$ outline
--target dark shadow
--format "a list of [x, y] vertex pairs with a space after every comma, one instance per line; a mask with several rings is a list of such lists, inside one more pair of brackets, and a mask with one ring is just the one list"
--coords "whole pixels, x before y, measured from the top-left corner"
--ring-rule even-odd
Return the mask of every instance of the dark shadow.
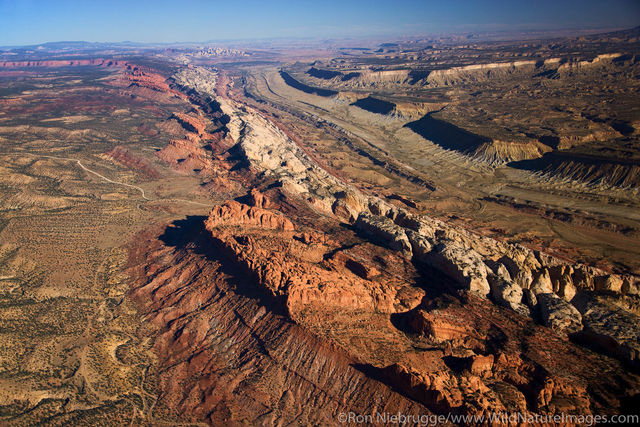
[[302, 83], [292, 77], [291, 75], [284, 71], [280, 71], [281, 76], [285, 82], [285, 83], [294, 88], [302, 91], [306, 93], [313, 94], [324, 97], [329, 97], [337, 94], [339, 92], [331, 90], [312, 87]]
[[307, 74], [314, 77], [322, 79], [329, 80], [335, 77], [341, 76], [342, 74], [341, 72], [326, 70], [318, 69], [314, 67], [312, 67], [305, 73]]
[[214, 237], [205, 227], [204, 222], [207, 216], [188, 216], [184, 219], [175, 221], [167, 227], [159, 239], [167, 246], [191, 252], [200, 255], [213, 262], [217, 262], [220, 266], [220, 272], [225, 275], [225, 280], [234, 288], [235, 292], [248, 298], [255, 300], [269, 311], [289, 319], [285, 309], [284, 299], [273, 296], [259, 283], [259, 278], [239, 262], [224, 246], [221, 241]]
[[620, 120], [612, 120], [609, 124], [612, 128], [620, 133], [625, 136], [628, 136], [634, 133], [635, 129], [628, 121]]
[[409, 335], [415, 335], [416, 331], [411, 327], [409, 322], [413, 318], [414, 314], [417, 309], [414, 309], [409, 311], [401, 313], [392, 313], [390, 316], [390, 320], [393, 326], [397, 329]]
[[343, 245], [328, 252], [323, 255], [323, 260], [328, 260], [332, 258], [336, 253], [353, 248], [359, 244], [360, 243], [353, 243], [351, 244]]
[[360, 76], [362, 74], [358, 72], [350, 72], [346, 74], [340, 79], [343, 81], [348, 81], [354, 78], [356, 78]]
[[423, 137], [446, 149], [451, 149], [463, 152], [471, 152], [483, 144], [491, 141], [491, 139], [465, 130], [443, 120], [437, 119], [432, 116], [436, 112], [432, 112], [427, 114], [417, 121], [407, 123], [403, 126], [408, 128]]
[[[577, 179], [589, 182], [589, 178], [582, 176], [584, 171], [587, 171], [607, 165], [632, 166], [637, 166], [637, 161], [633, 159], [627, 159], [607, 157], [601, 157], [594, 155], [589, 155], [567, 151], [554, 151], [545, 154], [539, 158], [527, 160], [516, 161], [508, 163], [509, 167], [537, 172], [554, 173], [567, 169], [567, 165], [572, 165], [567, 177], [573, 179]], [[625, 184], [626, 174], [621, 174], [618, 178], [609, 182], [610, 185], [617, 186], [622, 186]]]
[[551, 69], [549, 70], [543, 71], [534, 75], [533, 77], [541, 77], [551, 79], [559, 79], [560, 77], [556, 69]]
[[412, 85], [416, 84], [418, 82], [423, 79], [427, 78], [431, 72], [431, 70], [413, 70], [409, 72], [410, 82], [408, 82]]
[[252, 198], [250, 194], [244, 194], [246, 195], [239, 196], [233, 199], [236, 201], [242, 204], [248, 205], [251, 206], [251, 204]]
[[453, 372], [459, 375], [465, 370], [469, 368], [469, 358], [458, 357], [451, 355], [450, 356], [446, 356], [442, 359], [446, 366], [450, 368]]
[[624, 366], [632, 372], [640, 373], [640, 361], [637, 359], [631, 359], [628, 353], [631, 351], [623, 345], [621, 345], [613, 338], [606, 335], [591, 331], [588, 327], [580, 331], [569, 334], [569, 339], [574, 343], [589, 349], [604, 356], [616, 358]]
[[560, 138], [556, 136], [552, 136], [548, 135], [549, 136], [542, 136], [538, 138], [537, 139], [542, 143], [550, 147], [555, 150], [556, 149], [557, 149], [560, 143]]
[[640, 406], [640, 393], [636, 393], [636, 394], [629, 396], [624, 397], [620, 399], [620, 404], [621, 402], [620, 408], [622, 414], [638, 414]]
[[489, 328], [485, 342], [484, 340], [485, 348], [485, 352], [488, 354], [497, 354], [506, 347], [508, 341], [508, 337], [502, 330], [492, 323]]
[[395, 107], [394, 103], [383, 100], [369, 96], [368, 97], [360, 99], [350, 105], [356, 106], [364, 110], [374, 113], [386, 115], [393, 111]]
[[235, 145], [228, 149], [227, 152], [229, 154], [228, 161], [235, 165], [229, 171], [235, 171], [243, 169], [247, 169], [250, 167], [250, 163], [240, 148], [239, 144], [235, 144]]
[[387, 384], [387, 379], [383, 372], [383, 368], [379, 368], [370, 364], [362, 363], [357, 363], [350, 366], [363, 373], [368, 377], [381, 382]]

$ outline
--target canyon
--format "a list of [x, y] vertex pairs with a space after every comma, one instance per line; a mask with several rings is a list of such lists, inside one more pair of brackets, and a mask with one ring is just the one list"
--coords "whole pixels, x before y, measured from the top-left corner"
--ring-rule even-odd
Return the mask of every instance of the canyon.
[[546, 40], [458, 43], [423, 40], [349, 51], [320, 45], [310, 49], [283, 49], [277, 62], [269, 51], [209, 46], [170, 49], [85, 52], [0, 53], [0, 222], [1, 422], [8, 425], [89, 423], [151, 425], [336, 425], [343, 414], [487, 415], [491, 413], [612, 415], [636, 413], [640, 394], [640, 237], [638, 60], [640, 47], [637, 28], [616, 33]]

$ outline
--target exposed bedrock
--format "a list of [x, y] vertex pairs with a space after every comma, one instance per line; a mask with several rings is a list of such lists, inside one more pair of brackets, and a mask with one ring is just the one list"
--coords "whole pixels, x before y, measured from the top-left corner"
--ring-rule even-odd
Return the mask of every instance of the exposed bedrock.
[[[253, 210], [278, 217], [286, 216], [274, 209], [265, 209], [249, 206], [228, 210], [229, 203], [213, 209], [205, 224], [211, 236], [208, 242], [216, 256], [231, 260], [241, 276], [252, 280], [255, 292], [264, 292], [274, 307], [285, 307], [287, 315], [297, 323], [305, 324], [305, 316], [312, 312], [327, 311], [384, 313], [394, 317], [439, 350], [431, 357], [437, 357], [443, 351], [444, 366], [390, 364], [384, 367], [367, 364], [358, 366], [362, 372], [390, 386], [396, 391], [436, 413], [474, 414], [511, 410], [545, 412], [592, 410], [600, 405], [622, 405], [613, 402], [611, 392], [588, 390], [587, 383], [598, 387], [599, 381], [592, 371], [593, 364], [611, 363], [603, 356], [591, 354], [582, 361], [574, 346], [564, 336], [581, 328], [580, 313], [570, 304], [553, 293], [538, 293], [537, 302], [544, 324], [560, 334], [556, 334], [513, 311], [496, 306], [485, 297], [490, 285], [479, 293], [469, 288], [470, 276], [483, 276], [467, 258], [449, 257], [447, 267], [430, 269], [459, 280], [451, 291], [452, 296], [426, 297], [433, 290], [427, 287], [438, 278], [431, 276], [426, 281], [426, 292], [409, 283], [401, 283], [390, 275], [371, 266], [371, 259], [392, 256], [390, 263], [400, 264], [406, 256], [401, 248], [393, 250], [368, 245], [359, 255], [323, 234], [295, 224], [293, 230], [273, 225], [273, 221], [256, 221], [247, 212]], [[522, 296], [516, 285], [507, 282], [510, 274], [502, 263], [494, 277], [487, 278], [498, 292], [499, 283], [512, 289], [502, 293], [504, 305], [512, 301], [516, 312]], [[392, 223], [378, 218], [386, 237], [397, 238], [398, 228], [390, 227], [394, 220], [384, 217]], [[278, 206], [254, 189], [250, 198], [252, 204]], [[429, 234], [423, 221], [411, 225]], [[618, 394], [626, 379], [612, 385]], [[367, 215], [361, 215], [355, 224], [366, 224]], [[404, 217], [397, 222], [411, 223], [411, 217]], [[548, 272], [550, 286], [555, 275]], [[480, 263], [490, 276], [490, 267]], [[464, 264], [460, 271], [450, 267]], [[558, 358], [548, 358], [550, 350]], [[622, 357], [622, 346], [616, 350]], [[438, 252], [447, 250], [433, 247]]]
[[640, 167], [637, 161], [583, 155], [569, 151], [555, 151], [546, 154], [539, 158], [534, 158], [510, 163], [512, 167], [529, 170], [569, 179], [607, 187], [640, 188]]
[[[516, 244], [505, 243], [452, 228], [446, 224], [423, 216], [418, 218], [403, 212], [398, 215], [394, 209], [395, 218], [361, 213], [354, 226], [375, 242], [381, 242], [391, 249], [399, 250], [412, 259], [417, 266], [437, 271], [451, 280], [446, 282], [450, 291], [465, 290], [480, 296], [491, 298], [495, 303], [508, 307], [525, 316], [531, 316], [560, 334], [565, 335], [580, 331], [584, 328], [581, 314], [572, 303], [578, 295], [585, 298], [593, 298], [594, 293], [603, 292], [610, 295], [631, 295], [634, 299], [638, 281], [635, 277], [612, 274], [584, 265], [571, 265], [566, 262]], [[629, 318], [613, 318], [610, 323], [620, 321], [620, 327], [600, 328], [601, 333], [608, 334], [615, 340], [620, 340], [637, 348], [638, 342], [620, 329]], [[614, 350], [613, 354], [631, 362], [630, 354]], [[637, 320], [636, 314], [626, 312], [623, 308], [615, 308], [620, 311]], [[606, 351], [612, 346], [600, 346]], [[607, 306], [600, 309], [606, 311]]]
[[328, 240], [324, 234], [309, 230], [297, 231], [290, 221], [276, 211], [243, 205], [233, 201], [214, 208], [205, 223], [207, 230], [211, 233], [214, 243], [262, 286], [271, 295], [284, 303], [291, 318], [297, 319], [300, 311], [309, 306], [317, 305], [392, 313], [412, 308], [418, 304], [424, 293], [416, 288], [407, 294], [411, 286], [407, 283], [385, 281], [358, 259], [330, 256], [341, 248], [335, 242]]
[[[261, 176], [279, 182], [281, 191], [305, 203], [318, 213], [335, 217], [350, 224], [366, 238], [396, 251], [428, 274], [433, 271], [448, 279], [443, 282], [451, 292], [468, 291], [534, 318], [564, 335], [583, 329], [579, 313], [575, 312], [572, 304], [578, 295], [604, 292], [613, 295], [633, 294], [638, 286], [638, 277], [614, 275], [582, 264], [572, 264], [518, 244], [503, 242], [469, 232], [424, 215], [419, 217], [378, 198], [364, 194], [326, 171], [310, 158], [301, 147], [280, 129], [259, 114], [250, 110], [241, 111], [231, 102], [224, 101], [223, 107], [232, 120], [242, 122], [237, 148], [251, 169]], [[302, 279], [292, 279], [282, 274], [282, 270], [295, 271], [297, 265], [289, 265], [283, 259], [283, 268], [274, 272], [268, 269], [254, 268], [275, 295], [290, 287], [295, 291], [287, 293], [290, 307], [321, 295], [315, 288], [320, 288], [324, 273], [320, 271], [310, 274], [312, 286], [306, 286], [307, 275]], [[393, 312], [393, 291], [374, 288], [356, 300], [363, 306], [380, 303], [379, 310]], [[243, 243], [227, 239], [223, 233], [218, 237], [247, 264], [258, 262], [250, 239]], [[259, 257], [278, 257], [267, 251]], [[612, 329], [606, 332], [616, 337], [619, 331]], [[350, 287], [356, 281], [346, 281]]]
[[619, 63], [633, 59], [621, 53], [609, 53], [597, 55], [591, 59], [582, 60], [568, 57], [553, 57], [542, 60], [528, 60], [482, 63], [446, 68], [436, 66], [429, 69], [405, 69], [379, 70], [366, 67], [352, 69], [346, 72], [312, 67], [305, 73], [325, 86], [344, 88], [368, 88], [413, 87], [427, 86], [432, 87], [446, 87], [514, 78], [527, 78], [538, 77], [554, 79], [574, 74], [596, 73], [604, 69], [614, 67]]
[[[608, 358], [592, 353], [576, 352], [576, 345], [543, 327], [532, 324], [531, 320], [507, 310], [491, 307], [491, 302], [467, 292], [460, 300], [455, 297], [438, 301], [427, 302], [406, 314], [409, 329], [426, 339], [430, 344], [444, 346], [444, 358], [451, 371], [422, 370], [419, 366], [408, 367], [397, 364], [388, 367], [380, 373], [395, 387], [413, 398], [426, 404], [435, 412], [474, 413], [485, 411], [556, 412], [572, 412], [578, 409], [597, 412], [596, 407], [611, 398], [600, 387], [606, 387], [597, 369], [607, 369]], [[611, 387], [627, 387], [625, 380]]]
[[552, 148], [538, 140], [520, 141], [506, 141], [494, 139], [481, 135], [475, 134], [446, 121], [433, 117], [433, 112], [427, 114], [415, 121], [409, 122], [405, 126], [424, 138], [448, 150], [455, 150], [470, 156], [477, 160], [492, 164], [500, 164], [531, 159], [538, 159], [546, 153], [551, 152]]
[[146, 317], [158, 331], [154, 349], [159, 356], [159, 387], [162, 392], [158, 403], [175, 415], [191, 421], [204, 420], [213, 425], [247, 423], [254, 425], [288, 423], [310, 425], [334, 425], [340, 412], [370, 413], [375, 410], [419, 415], [431, 413], [428, 409], [364, 374], [353, 366], [358, 364], [349, 354], [292, 322], [280, 313], [282, 309], [259, 290], [243, 270], [238, 269], [211, 245], [211, 237], [203, 226], [203, 217], [191, 217], [175, 224], [157, 237], [150, 235], [139, 236], [132, 249], [129, 272], [133, 281], [132, 297], [137, 301]]
[[393, 205], [389, 201], [367, 195], [320, 167], [288, 134], [251, 108], [241, 109], [229, 99], [219, 99], [220, 107], [229, 118], [227, 129], [237, 143], [231, 151], [236, 166], [254, 189], [211, 209], [208, 217], [191, 217], [136, 239], [131, 254], [132, 294], [158, 332], [154, 347], [159, 357], [159, 407], [214, 424], [335, 424], [339, 412], [427, 414], [432, 412], [470, 414], [501, 411], [547, 413], [615, 413], [629, 411], [640, 392], [640, 380], [619, 361], [577, 346], [572, 340], [592, 341], [591, 347], [633, 364], [635, 336], [613, 325], [623, 321], [632, 324], [631, 311], [596, 299], [602, 294], [611, 300], [636, 298], [638, 280], [569, 263], [519, 245], [497, 241]]

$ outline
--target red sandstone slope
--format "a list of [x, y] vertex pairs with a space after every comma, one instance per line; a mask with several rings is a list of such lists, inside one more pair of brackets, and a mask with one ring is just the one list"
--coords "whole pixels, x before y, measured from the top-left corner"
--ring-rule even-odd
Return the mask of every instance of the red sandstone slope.
[[[629, 410], [629, 403], [640, 394], [640, 377], [629, 372], [618, 362], [579, 347], [551, 331], [514, 312], [467, 293], [442, 298], [433, 293], [442, 277], [424, 276], [427, 295], [413, 285], [414, 294], [408, 293], [407, 285], [393, 280], [386, 272], [381, 275], [368, 273], [365, 266], [378, 265], [385, 251], [365, 253], [354, 259], [352, 249], [347, 250], [339, 243], [340, 235], [332, 234], [338, 241], [327, 244], [327, 235], [302, 229], [296, 232], [280, 213], [232, 203], [213, 209], [205, 223], [213, 238], [217, 253], [223, 253], [265, 292], [277, 298], [295, 321], [312, 327], [326, 313], [325, 322], [334, 321], [338, 309], [348, 314], [341, 321], [342, 327], [352, 331], [354, 341], [348, 351], [361, 357], [361, 362], [369, 365], [369, 372], [433, 411], [469, 414], [506, 411], [545, 413], [606, 413]], [[360, 334], [349, 318], [361, 316], [363, 312], [371, 313], [369, 319], [376, 319], [376, 313], [386, 313], [395, 323], [379, 322], [376, 326], [389, 341], [378, 348], [393, 352], [394, 329], [399, 328], [408, 333], [415, 346], [426, 345], [433, 347], [428, 352], [411, 350], [386, 359], [393, 364], [383, 369], [377, 356], [367, 352], [367, 337]], [[339, 254], [351, 262], [339, 262]], [[353, 268], [355, 260], [361, 269]]]
[[[387, 303], [389, 296], [401, 297], [387, 272], [373, 271], [387, 250], [380, 249], [365, 253], [343, 245], [341, 233], [327, 237], [294, 223], [273, 208], [280, 204], [252, 191], [253, 207], [233, 202], [214, 208], [209, 218], [191, 217], [139, 237], [130, 252], [132, 294], [146, 317], [159, 331], [154, 346], [160, 360], [160, 405], [179, 417], [219, 424], [233, 421], [334, 424], [340, 412], [370, 413], [377, 410], [390, 412], [480, 414], [505, 411], [548, 413], [610, 414], [629, 411], [640, 390], [640, 377], [627, 371], [619, 362], [580, 347], [512, 311], [472, 295], [438, 296], [430, 292], [420, 301], [406, 297]], [[358, 322], [367, 318], [386, 342], [369, 341], [358, 331]], [[335, 344], [331, 331], [338, 323], [351, 336], [350, 347]], [[398, 329], [408, 337], [414, 346], [399, 354], [396, 350]], [[380, 350], [388, 353], [383, 364], [376, 354]]]
[[[184, 173], [206, 174], [239, 188], [253, 188], [248, 195], [215, 207], [207, 218], [190, 218], [137, 239], [131, 249], [132, 296], [158, 331], [154, 346], [160, 360], [160, 406], [183, 418], [219, 424], [231, 422], [263, 423], [334, 424], [340, 411], [373, 412], [484, 414], [501, 411], [539, 413], [608, 414], [629, 412], [640, 395], [640, 377], [621, 362], [572, 343], [566, 336], [534, 323], [531, 318], [455, 287], [451, 273], [467, 264], [419, 264], [400, 251], [359, 229], [340, 222], [339, 212], [320, 214], [262, 175], [233, 154], [224, 128], [208, 136], [205, 116], [197, 107], [195, 113], [174, 115], [186, 133], [185, 139], [172, 141], [157, 155]], [[394, 221], [381, 219], [377, 227], [389, 237], [403, 237]], [[445, 260], [474, 261], [453, 256], [471, 253], [461, 245]], [[456, 234], [448, 228], [434, 234]], [[255, 187], [269, 188], [262, 195]], [[208, 120], [220, 119], [218, 111]]]
[[262, 423], [335, 424], [339, 413], [351, 410], [357, 413], [380, 411], [427, 414], [428, 410], [419, 404], [394, 392], [387, 386], [370, 378], [354, 367], [357, 361], [330, 343], [315, 336], [286, 318], [272, 299], [265, 295], [245, 273], [232, 267], [233, 263], [221, 256], [202, 227], [202, 218], [190, 218], [176, 224], [159, 237], [150, 234], [137, 238], [139, 244], [132, 249], [130, 258], [133, 287], [132, 297], [137, 301], [146, 317], [160, 331], [154, 345], [159, 361], [161, 395], [159, 404], [185, 419], [204, 420], [216, 425], [232, 422]]

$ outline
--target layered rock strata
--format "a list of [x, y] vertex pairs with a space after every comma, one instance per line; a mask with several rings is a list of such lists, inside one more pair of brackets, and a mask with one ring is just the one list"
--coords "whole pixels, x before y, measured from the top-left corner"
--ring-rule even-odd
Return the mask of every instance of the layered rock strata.
[[[284, 192], [305, 201], [318, 212], [331, 215], [351, 224], [365, 236], [392, 249], [400, 251], [420, 267], [439, 272], [448, 278], [449, 288], [453, 291], [464, 290], [492, 300], [549, 326], [561, 335], [583, 330], [580, 313], [570, 304], [577, 293], [591, 294], [600, 292], [634, 294], [640, 284], [637, 277], [616, 275], [585, 265], [571, 263], [528, 248], [520, 244], [504, 242], [478, 235], [424, 215], [416, 216], [377, 197], [366, 195], [321, 168], [289, 136], [258, 113], [246, 109], [240, 110], [230, 99], [221, 104], [226, 114], [240, 123], [242, 131], [238, 136], [238, 148], [252, 169], [279, 184]], [[631, 347], [640, 348], [640, 343], [628, 342]], [[540, 301], [538, 295], [548, 294]]]

